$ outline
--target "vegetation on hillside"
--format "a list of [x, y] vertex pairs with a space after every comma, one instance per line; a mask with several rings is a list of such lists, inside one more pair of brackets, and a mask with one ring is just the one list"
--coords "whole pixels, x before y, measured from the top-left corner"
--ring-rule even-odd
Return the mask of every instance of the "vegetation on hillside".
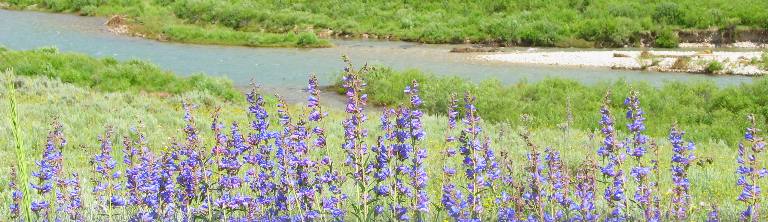
[[121, 14], [131, 17], [136, 30], [153, 38], [190, 42], [260, 46], [290, 46], [309, 47], [328, 46], [328, 41], [314, 38], [314, 34], [329, 30], [338, 35], [360, 36], [364, 34], [377, 37], [431, 43], [491, 42], [514, 45], [599, 47], [634, 46], [644, 39], [654, 41], [657, 47], [676, 47], [677, 37], [671, 30], [739, 27], [748, 28], [768, 28], [768, 2], [760, 0], [685, 0], [663, 1], [601, 0], [523, 0], [505, 1], [483, 0], [468, 4], [464, 1], [362, 1], [322, 1], [292, 0], [288, 1], [244, 0], [220, 1], [214, 0], [4, 0], [15, 8], [24, 8], [32, 5], [51, 11], [76, 12], [86, 15], [106, 15]]

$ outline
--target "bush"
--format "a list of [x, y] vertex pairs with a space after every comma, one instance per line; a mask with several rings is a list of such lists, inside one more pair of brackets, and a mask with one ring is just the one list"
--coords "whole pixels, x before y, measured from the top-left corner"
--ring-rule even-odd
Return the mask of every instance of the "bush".
[[299, 34], [297, 43], [296, 44], [303, 47], [318, 45], [320, 43], [320, 39], [313, 33], [309, 32], [303, 32]]
[[671, 2], [662, 2], [654, 8], [654, 13], [653, 17], [655, 21], [665, 24], [675, 25], [681, 23], [683, 13], [677, 3]]
[[724, 69], [724, 65], [721, 62], [717, 61], [712, 61], [707, 65], [706, 70], [709, 73], [716, 73], [721, 71]]
[[92, 5], [88, 5], [80, 9], [80, 13], [79, 14], [83, 16], [92, 16], [96, 15], [97, 7]]
[[665, 29], [659, 32], [658, 32], [655, 39], [654, 44], [656, 47], [665, 48], [677, 48], [679, 44], [679, 38], [675, 32], [669, 29]]

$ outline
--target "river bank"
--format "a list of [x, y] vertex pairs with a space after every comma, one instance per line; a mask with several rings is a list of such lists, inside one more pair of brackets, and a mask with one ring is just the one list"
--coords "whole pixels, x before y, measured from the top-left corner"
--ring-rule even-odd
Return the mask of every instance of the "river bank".
[[[32, 0], [20, 1], [0, 0], [0, 8], [70, 13], [86, 16], [98, 16], [106, 18], [118, 15], [124, 19], [126, 26], [120, 26], [115, 30], [152, 39], [188, 43], [250, 46], [255, 47], [297, 47], [302, 48], [329, 47], [331, 39], [342, 38], [396, 40], [424, 43], [460, 44], [465, 43], [502, 46], [514, 46], [598, 48], [651, 46], [656, 47], [675, 47], [681, 44], [694, 43], [724, 45], [740, 42], [768, 43], [764, 21], [754, 18], [765, 18], [764, 11], [754, 9], [768, 8], [766, 3], [734, 3], [741, 10], [724, 10], [719, 6], [680, 1], [673, 3], [665, 2], [642, 4], [627, 0], [620, 0], [622, 7], [613, 9], [614, 2], [589, 4], [576, 11], [572, 1], [560, 0], [520, 8], [501, 2], [478, 2], [475, 7], [466, 7], [460, 2], [428, 2], [348, 1], [343, 4], [329, 4], [324, 2], [264, 1], [196, 1], [192, 0], [162, 1], [138, 1], [145, 4], [124, 4], [108, 1], [66, 1]], [[683, 4], [693, 8], [678, 11]]]
[[[232, 46], [183, 44], [150, 40], [122, 35], [116, 35], [108, 31], [104, 24], [106, 19], [99, 17], [87, 17], [68, 14], [5, 10], [0, 10], [0, 44], [12, 50], [28, 50], [53, 46], [64, 52], [77, 52], [100, 58], [114, 58], [120, 61], [141, 60], [150, 62], [166, 70], [185, 76], [201, 73], [214, 76], [224, 76], [232, 81], [235, 86], [247, 86], [254, 80], [266, 87], [287, 88], [301, 88], [306, 86], [306, 78], [311, 72], [317, 75], [322, 85], [327, 85], [335, 81], [344, 64], [339, 57], [346, 55], [357, 64], [381, 65], [398, 70], [416, 69], [441, 76], [455, 76], [475, 82], [494, 78], [505, 84], [524, 82], [532, 83], [552, 78], [572, 79], [588, 85], [609, 81], [646, 82], [656, 86], [672, 81], [688, 82], [711, 81], [720, 86], [738, 85], [754, 81], [752, 77], [728, 75], [705, 75], [646, 71], [616, 70], [604, 68], [574, 68], [565, 66], [523, 65], [501, 62], [492, 62], [474, 59], [480, 53], [448, 53], [456, 45], [424, 44], [396, 41], [352, 40], [333, 40], [334, 48], [259, 48]], [[504, 48], [504, 50], [526, 50], [526, 48]], [[546, 49], [551, 50], [568, 50], [564, 49]]]
[[703, 51], [636, 51], [622, 50], [600, 51], [537, 51], [533, 49], [528, 51], [521, 51], [493, 54], [477, 55], [476, 59], [484, 61], [496, 61], [506, 63], [585, 67], [604, 67], [613, 69], [642, 70], [665, 72], [706, 73], [757, 76], [768, 74], [764, 66], [766, 56], [761, 52], [740, 52], [701, 50]]

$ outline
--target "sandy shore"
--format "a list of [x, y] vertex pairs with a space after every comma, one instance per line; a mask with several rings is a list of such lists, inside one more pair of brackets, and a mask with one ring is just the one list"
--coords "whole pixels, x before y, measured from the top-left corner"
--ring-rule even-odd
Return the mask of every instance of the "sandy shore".
[[761, 75], [768, 74], [768, 71], [759, 68], [754, 62], [761, 59], [762, 52], [757, 52], [687, 51], [649, 51], [644, 54], [640, 51], [617, 50], [613, 51], [540, 51], [530, 50], [517, 52], [479, 55], [475, 58], [487, 61], [496, 61], [523, 64], [553, 65], [595, 67], [607, 67], [617, 69], [648, 70], [668, 72], [683, 72], [700, 73], [707, 72], [707, 67], [714, 61], [722, 63], [723, 69], [715, 73], [722, 74], [749, 75]]

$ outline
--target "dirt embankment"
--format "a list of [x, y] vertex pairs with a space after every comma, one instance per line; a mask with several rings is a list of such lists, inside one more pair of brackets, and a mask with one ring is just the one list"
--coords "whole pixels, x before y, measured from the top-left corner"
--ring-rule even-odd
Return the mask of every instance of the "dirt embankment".
[[768, 47], [768, 30], [764, 29], [756, 29], [740, 30], [733, 28], [728, 28], [724, 29], [696, 30], [682, 30], [678, 32], [680, 47], [722, 47], [745, 48], [764, 48]]

